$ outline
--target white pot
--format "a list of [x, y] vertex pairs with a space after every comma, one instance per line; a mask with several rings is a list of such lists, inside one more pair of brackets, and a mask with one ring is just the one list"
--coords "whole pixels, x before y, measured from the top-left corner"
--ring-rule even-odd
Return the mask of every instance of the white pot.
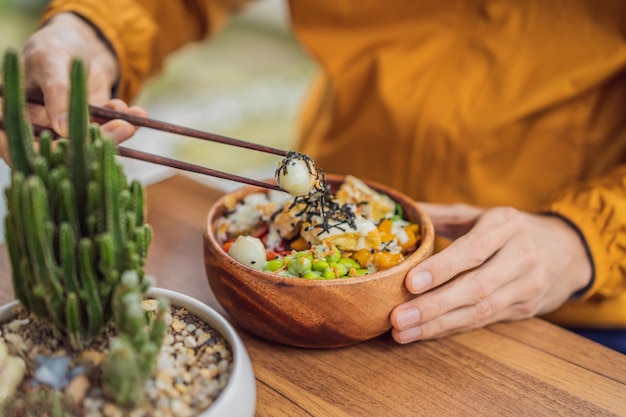
[[[198, 417], [254, 417], [256, 405], [256, 383], [252, 365], [244, 344], [232, 326], [225, 318], [212, 308], [189, 296], [170, 290], [159, 288], [151, 288], [147, 295], [151, 297], [164, 297], [168, 299], [171, 305], [184, 308], [206, 322], [221, 334], [227, 340], [231, 347], [233, 355], [233, 368], [228, 383], [216, 400], [209, 408], [198, 415]], [[14, 308], [19, 301], [13, 302], [0, 306], [0, 322], [12, 317]]]

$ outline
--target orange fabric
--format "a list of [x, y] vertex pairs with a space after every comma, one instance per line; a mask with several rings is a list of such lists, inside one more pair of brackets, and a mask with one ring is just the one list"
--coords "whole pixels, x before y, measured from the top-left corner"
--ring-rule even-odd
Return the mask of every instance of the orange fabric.
[[[319, 62], [322, 70], [302, 115], [301, 150], [312, 156], [325, 172], [348, 173], [388, 184], [420, 200], [446, 203], [463, 202], [482, 206], [511, 205], [523, 210], [556, 212], [576, 225], [586, 240], [595, 269], [595, 282], [581, 300], [570, 302], [548, 317], [560, 323], [626, 327], [626, 88], [626, 42], [622, 28], [626, 26], [626, 1], [564, 0], [452, 0], [444, 2], [421, 0], [396, 0], [326, 1], [290, 0], [293, 30], [304, 46]], [[97, 25], [114, 46], [122, 63], [123, 98], [131, 99], [147, 76], [157, 70], [167, 54], [185, 43], [212, 33], [230, 10], [217, 1], [55, 0], [46, 16], [65, 10], [75, 10]]]

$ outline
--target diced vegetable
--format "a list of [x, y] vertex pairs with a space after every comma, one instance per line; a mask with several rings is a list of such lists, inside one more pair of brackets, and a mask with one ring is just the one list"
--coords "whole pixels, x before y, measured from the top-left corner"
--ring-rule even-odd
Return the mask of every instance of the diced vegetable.
[[402, 254], [400, 253], [376, 252], [372, 257], [372, 261], [373, 265], [378, 269], [376, 270], [382, 270], [390, 268], [400, 263], [404, 258]]

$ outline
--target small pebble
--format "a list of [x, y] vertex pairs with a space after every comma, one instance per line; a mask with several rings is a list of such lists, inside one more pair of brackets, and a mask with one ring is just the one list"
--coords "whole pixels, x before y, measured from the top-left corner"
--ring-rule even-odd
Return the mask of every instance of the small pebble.
[[28, 347], [20, 335], [13, 333], [7, 333], [3, 336], [6, 343], [12, 347], [14, 351], [23, 352], [28, 351]]
[[178, 319], [174, 318], [171, 325], [172, 329], [176, 332], [181, 332], [186, 326], [185, 324]]
[[141, 409], [137, 409], [129, 412], [129, 417], [148, 417], [145, 413], [145, 411]]
[[30, 323], [30, 319], [21, 319], [23, 320], [16, 319], [18, 320], [14, 320], [7, 325], [7, 330], [10, 332], [17, 332], [21, 327], [25, 326]]
[[109, 402], [108, 402], [104, 404], [103, 412], [104, 416], [107, 417], [122, 417], [123, 415], [122, 411], [114, 404]]
[[74, 401], [78, 404], [82, 402], [89, 388], [90, 384], [89, 380], [85, 374], [79, 374], [75, 376], [65, 388], [64, 391], [72, 396]]
[[211, 335], [204, 332], [196, 336], [197, 338], [197, 345], [200, 346], [204, 345], [211, 337]]
[[85, 361], [96, 366], [100, 365], [104, 359], [104, 355], [103, 353], [93, 349], [86, 349], [81, 352], [79, 357], [81, 361]]
[[148, 311], [153, 312], [157, 310], [159, 304], [157, 299], [144, 299], [142, 302], [142, 306], [145, 311]]
[[195, 348], [197, 344], [196, 339], [196, 338], [192, 336], [188, 336], [183, 339], [183, 343], [185, 346], [186, 347], [191, 349]]
[[70, 356], [54, 357], [37, 356], [36, 361], [37, 365], [34, 377], [37, 382], [48, 385], [58, 390], [64, 388], [69, 383], [70, 365]]

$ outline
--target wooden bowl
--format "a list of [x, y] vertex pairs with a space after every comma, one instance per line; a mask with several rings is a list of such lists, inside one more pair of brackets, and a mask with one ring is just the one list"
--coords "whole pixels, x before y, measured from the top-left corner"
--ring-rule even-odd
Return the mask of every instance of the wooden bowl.
[[[251, 193], [265, 190], [252, 186], [247, 186], [219, 199], [209, 211], [204, 236], [205, 265], [209, 283], [218, 301], [236, 324], [250, 332], [265, 339], [287, 345], [310, 348], [330, 348], [347, 346], [379, 336], [392, 328], [389, 318], [392, 308], [414, 297], [405, 287], [405, 276], [410, 269], [432, 254], [434, 246], [434, 230], [431, 221], [412, 199], [399, 192], [377, 183], [365, 181], [370, 187], [387, 195], [403, 207], [406, 218], [421, 225], [421, 245], [401, 263], [389, 269], [359, 277], [330, 280], [312, 280], [281, 276], [252, 269], [230, 257], [222, 248], [216, 236], [216, 222], [225, 213], [224, 200], [234, 197], [238, 200]], [[343, 176], [327, 175], [327, 183], [336, 189], [343, 181]]]

